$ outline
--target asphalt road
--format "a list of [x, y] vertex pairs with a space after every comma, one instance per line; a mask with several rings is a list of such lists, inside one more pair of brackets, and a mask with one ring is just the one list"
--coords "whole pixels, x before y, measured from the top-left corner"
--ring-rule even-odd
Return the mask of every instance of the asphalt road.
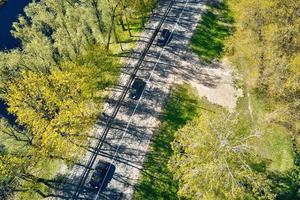
[[[111, 181], [103, 192], [93, 191], [87, 186], [88, 178], [84, 187], [79, 195], [79, 199], [108, 199], [112, 200], [125, 199], [132, 199], [135, 184], [137, 183], [152, 135], [158, 127], [161, 114], [164, 103], [168, 95], [170, 88], [177, 78], [182, 78], [189, 75], [185, 68], [184, 75], [182, 72], [182, 63], [189, 59], [188, 54], [189, 54], [188, 43], [204, 9], [204, 1], [198, 0], [177, 0], [173, 6], [161, 29], [167, 28], [174, 33], [168, 45], [164, 47], [160, 47], [154, 42], [143, 62], [141, 67], [136, 76], [148, 82], [140, 100], [136, 101], [130, 99], [126, 97], [116, 117], [97, 158], [95, 164], [99, 160], [105, 160], [113, 164], [116, 169]], [[119, 85], [112, 89], [111, 97], [105, 106], [104, 111], [107, 115], [111, 114], [118, 98], [121, 94], [125, 84], [129, 77], [138, 59], [139, 54], [146, 45], [154, 31], [170, 1], [162, 1], [152, 15], [143, 33], [135, 51], [136, 51], [128, 61], [128, 65], [122, 70]], [[64, 189], [64, 192], [59, 195], [61, 199], [71, 199], [72, 194], [75, 190], [89, 158], [105, 126], [108, 116], [102, 116], [91, 133], [91, 150], [83, 159], [82, 163], [75, 166], [72, 171], [69, 182]]]

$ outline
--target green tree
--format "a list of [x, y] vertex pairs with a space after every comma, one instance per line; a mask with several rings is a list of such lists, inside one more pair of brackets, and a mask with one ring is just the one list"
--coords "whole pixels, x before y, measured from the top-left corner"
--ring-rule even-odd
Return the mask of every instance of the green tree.
[[0, 120], [0, 136], [1, 140], [0, 145], [0, 197], [4, 199], [11, 194], [12, 190], [19, 188], [20, 182], [26, 174], [29, 174], [36, 161], [37, 157], [33, 154], [31, 143], [31, 134], [26, 132], [25, 130], [21, 130], [17, 127], [13, 126], [8, 123], [6, 119], [2, 118]]
[[253, 196], [259, 199], [273, 199], [274, 197], [270, 189], [270, 182], [263, 173], [259, 173], [255, 166], [260, 166], [261, 161], [254, 151], [251, 144], [251, 140], [257, 136], [251, 133], [247, 126], [239, 122], [237, 115], [232, 114], [212, 114], [208, 112], [204, 112], [201, 116], [190, 122], [176, 133], [174, 142], [172, 144], [174, 154], [169, 164], [170, 168], [174, 173], [174, 177], [179, 181], [179, 196], [191, 199], [243, 199]]
[[107, 55], [105, 55], [105, 51], [100, 48], [91, 48], [91, 50], [75, 62], [65, 62], [51, 70], [50, 74], [32, 71], [23, 70], [19, 79], [12, 80], [8, 83], [5, 98], [9, 106], [9, 111], [17, 116], [18, 123], [32, 132], [33, 136], [32, 142], [35, 147], [40, 149], [42, 155], [48, 156], [60, 156], [68, 158], [78, 155], [78, 146], [85, 146], [87, 139], [87, 131], [94, 123], [100, 109], [99, 104], [105, 96], [104, 89], [115, 81], [118, 74], [118, 63]]

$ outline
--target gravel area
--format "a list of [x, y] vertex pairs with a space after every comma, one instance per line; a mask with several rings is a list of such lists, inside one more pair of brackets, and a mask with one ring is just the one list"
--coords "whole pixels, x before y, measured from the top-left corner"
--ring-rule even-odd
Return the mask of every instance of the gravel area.
[[[176, 81], [178, 83], [188, 83], [192, 85], [196, 90], [199, 96], [204, 97], [212, 103], [220, 105], [228, 109], [229, 113], [234, 111], [239, 97], [243, 96], [243, 92], [241, 88], [237, 89], [234, 85], [234, 71], [231, 67], [228, 61], [225, 59], [220, 62], [214, 62], [209, 65], [202, 65], [195, 54], [190, 52], [189, 55], [192, 58], [187, 61], [183, 61], [181, 65], [187, 70], [181, 70], [182, 77], [180, 75]], [[194, 60], [196, 62], [191, 63], [190, 60]]]

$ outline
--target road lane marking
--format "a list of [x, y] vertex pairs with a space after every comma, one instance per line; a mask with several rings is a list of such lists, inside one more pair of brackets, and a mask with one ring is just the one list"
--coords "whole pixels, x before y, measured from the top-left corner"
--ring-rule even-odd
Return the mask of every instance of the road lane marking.
[[[160, 53], [159, 57], [158, 57], [155, 65], [151, 71], [151, 72], [146, 82], [146, 85], [142, 92], [141, 96], [136, 105], [131, 115], [124, 131], [123, 132], [122, 136], [120, 141], [112, 159], [111, 158], [111, 163], [113, 164], [118, 153], [119, 148], [122, 143], [127, 132], [133, 117], [141, 101], [145, 90], [158, 64], [162, 55], [162, 54], [167, 46], [168, 45], [165, 45], [160, 52]], [[180, 20], [188, 2], [188, 0], [186, 0], [185, 3], [185, 4], [177, 20], [175, 25], [174, 25], [170, 36], [167, 43], [170, 42], [171, 36], [173, 33], [176, 28], [177, 30], [179, 20]], [[103, 181], [100, 187], [94, 200], [97, 200], [100, 194], [101, 190], [103, 186]], [[103, 180], [105, 180], [108, 174], [108, 172], [110, 169], [111, 164], [108, 169]]]

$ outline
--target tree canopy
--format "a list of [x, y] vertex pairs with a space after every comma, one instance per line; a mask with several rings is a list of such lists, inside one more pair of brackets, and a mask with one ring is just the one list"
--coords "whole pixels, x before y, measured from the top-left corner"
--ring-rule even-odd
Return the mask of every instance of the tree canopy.
[[172, 145], [174, 154], [170, 162], [170, 168], [174, 172], [176, 180], [179, 180], [179, 195], [190, 199], [244, 199], [246, 195], [264, 199], [274, 199], [270, 189], [270, 183], [264, 174], [256, 170], [254, 166], [263, 161], [260, 158], [255, 152], [250, 141], [257, 136], [253, 135], [247, 126], [244, 126], [239, 123], [238, 116], [234, 114], [219, 113], [213, 114], [204, 111], [201, 116], [189, 123], [175, 134], [175, 139]]

